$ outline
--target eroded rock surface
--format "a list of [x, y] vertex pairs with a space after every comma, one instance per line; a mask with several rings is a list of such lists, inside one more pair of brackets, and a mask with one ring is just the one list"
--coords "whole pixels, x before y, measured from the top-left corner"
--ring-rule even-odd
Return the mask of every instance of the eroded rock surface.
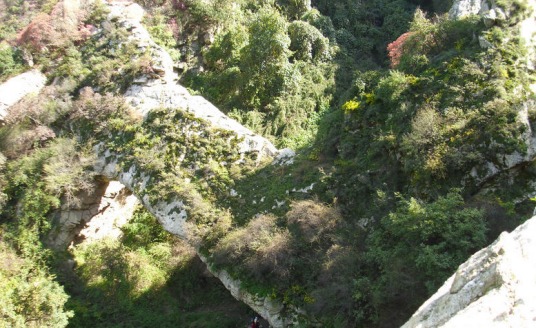
[[[284, 305], [278, 301], [272, 300], [268, 297], [262, 297], [245, 292], [241, 286], [241, 281], [238, 279], [234, 279], [226, 270], [220, 270], [216, 271], [210, 269], [210, 265], [206, 265], [211, 273], [220, 280], [223, 284], [231, 293], [234, 298], [247, 304], [257, 313], [270, 322], [271, 327], [286, 327], [290, 326], [294, 323], [297, 323], [296, 316], [292, 315], [282, 315], [282, 311], [284, 310]], [[207, 264], [207, 259], [200, 255], [202, 261]]]
[[10, 79], [4, 83], [0, 85], [0, 122], [2, 122], [7, 115], [7, 109], [28, 94], [32, 93], [37, 93], [45, 86], [46, 78], [42, 73], [35, 69], [19, 75]]
[[83, 228], [78, 235], [78, 239], [86, 241], [95, 241], [107, 238], [119, 239], [122, 235], [121, 227], [125, 225], [132, 217], [136, 209], [139, 204], [139, 200], [135, 197], [129, 189], [117, 181], [111, 181], [108, 186], [100, 202], [98, 214], [93, 216], [90, 220]]
[[79, 195], [80, 203], [75, 205], [69, 205], [64, 202], [55, 219], [54, 227], [47, 237], [46, 243], [48, 247], [55, 249], [65, 249], [69, 244], [75, 240], [97, 240], [107, 237], [111, 237], [118, 238], [121, 234], [120, 227], [126, 223], [132, 216], [135, 209], [139, 202], [125, 186], [115, 180], [108, 183], [100, 183], [94, 191], [90, 193], [83, 192]]
[[458, 268], [457, 272], [447, 280], [445, 284], [427, 301], [420, 308], [402, 328], [469, 327], [475, 328], [512, 327], [536, 327], [536, 217], [534, 217], [510, 233], [504, 232], [492, 245], [479, 251]]
[[454, 2], [449, 12], [449, 17], [452, 19], [460, 19], [472, 15], [477, 15], [490, 9], [487, 0], [459, 0]]
[[[498, 24], [505, 31], [509, 32], [513, 35], [519, 35], [523, 40], [523, 45], [526, 51], [524, 57], [519, 59], [517, 64], [519, 68], [529, 71], [534, 70], [536, 62], [536, 25], [536, 1], [520, 0], [519, 9], [514, 10], [503, 7], [509, 4], [493, 0], [455, 0], [449, 12], [450, 19], [463, 19], [471, 15], [477, 15], [488, 28]], [[509, 154], [499, 153], [495, 161], [476, 166], [463, 182], [481, 186], [498, 175], [520, 166], [526, 165], [532, 162], [536, 155], [536, 133], [529, 119], [529, 113], [536, 109], [536, 104], [534, 100], [529, 99], [520, 102], [517, 108], [518, 113], [517, 120], [518, 124], [524, 128], [519, 138], [524, 144], [525, 151], [515, 151]], [[482, 48], [490, 48], [495, 47], [484, 34], [477, 37]], [[514, 90], [515, 96], [522, 97], [523, 90]], [[532, 93], [536, 91], [536, 85], [531, 85]], [[511, 42], [509, 38], [504, 38], [503, 43]]]

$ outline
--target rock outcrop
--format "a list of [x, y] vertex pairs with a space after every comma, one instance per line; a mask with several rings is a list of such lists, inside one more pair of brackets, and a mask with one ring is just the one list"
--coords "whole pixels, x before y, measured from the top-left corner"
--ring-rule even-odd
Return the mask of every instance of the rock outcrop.
[[35, 69], [19, 75], [10, 79], [4, 83], [0, 85], [0, 122], [3, 122], [5, 117], [7, 116], [7, 109], [28, 94], [33, 93], [37, 93], [45, 86], [46, 78], [42, 73]]
[[111, 237], [118, 238], [121, 234], [120, 227], [128, 222], [139, 202], [125, 186], [115, 180], [110, 182], [102, 182], [90, 193], [83, 192], [79, 195], [80, 203], [70, 205], [64, 202], [54, 218], [54, 226], [52, 230], [48, 235], [46, 239], [46, 245], [51, 248], [56, 249], [64, 249], [74, 241], [91, 240], [97, 240], [106, 237]]
[[90, 219], [78, 234], [77, 239], [85, 241], [95, 241], [107, 238], [119, 239], [122, 235], [121, 227], [125, 225], [132, 217], [134, 212], [139, 204], [138, 200], [129, 189], [117, 181], [110, 181], [100, 201], [98, 213]]
[[452, 19], [460, 19], [472, 15], [477, 15], [484, 12], [489, 11], [490, 7], [487, 0], [459, 0], [454, 2], [449, 12], [449, 17]]
[[206, 264], [210, 272], [221, 281], [224, 286], [228, 289], [234, 298], [247, 304], [257, 313], [269, 321], [272, 327], [286, 327], [291, 325], [295, 316], [284, 316], [281, 314], [284, 309], [284, 305], [282, 303], [272, 300], [268, 297], [262, 297], [245, 292], [241, 286], [242, 282], [238, 279], [234, 279], [226, 270], [212, 270], [205, 257], [200, 256], [201, 260]]
[[[524, 0], [519, 0], [519, 5], [508, 3], [499, 3], [495, 0], [455, 0], [449, 12], [450, 19], [462, 19], [471, 15], [476, 15], [480, 16], [487, 27], [491, 27], [495, 25], [501, 25], [507, 27], [506, 25], [513, 25], [508, 27], [518, 29], [520, 38], [523, 38], [527, 51], [527, 64], [529, 69], [534, 69], [536, 60], [536, 40], [533, 36], [536, 31], [536, 13], [534, 1]], [[510, 11], [506, 8], [501, 7], [501, 5], [509, 5], [516, 10], [522, 10], [519, 20], [514, 22], [509, 22], [517, 13]], [[482, 37], [480, 39], [481, 46], [486, 47], [492, 46]]]
[[446, 282], [429, 300], [424, 303], [406, 324], [401, 328], [469, 327], [482, 328], [505, 327], [527, 328], [536, 326], [536, 217], [534, 217], [510, 233], [503, 232], [496, 242], [473, 255], [470, 259], [460, 266], [455, 274], [449, 278]]

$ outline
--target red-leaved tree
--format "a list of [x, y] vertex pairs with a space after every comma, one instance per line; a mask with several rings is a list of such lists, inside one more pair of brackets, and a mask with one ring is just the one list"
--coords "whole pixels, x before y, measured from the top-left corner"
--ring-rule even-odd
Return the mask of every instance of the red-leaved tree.
[[54, 7], [50, 15], [44, 13], [36, 16], [28, 26], [20, 32], [15, 41], [17, 45], [26, 49], [33, 53], [42, 51], [47, 48], [52, 50], [64, 47], [68, 43], [72, 42], [77, 45], [84, 43], [95, 31], [96, 27], [83, 23], [87, 15], [87, 11], [79, 7], [66, 5], [64, 2], [60, 1]]
[[406, 32], [399, 37], [394, 41], [387, 46], [388, 55], [391, 61], [391, 67], [396, 67], [400, 62], [400, 58], [402, 57], [404, 49], [404, 45], [408, 38], [410, 36], [414, 33], [412, 32]]
[[54, 31], [51, 18], [49, 15], [43, 13], [35, 17], [31, 23], [27, 27], [21, 31], [16, 40], [16, 43], [20, 46], [25, 46], [29, 47], [34, 50], [39, 51], [43, 50], [46, 46], [52, 42], [54, 38], [53, 37]]

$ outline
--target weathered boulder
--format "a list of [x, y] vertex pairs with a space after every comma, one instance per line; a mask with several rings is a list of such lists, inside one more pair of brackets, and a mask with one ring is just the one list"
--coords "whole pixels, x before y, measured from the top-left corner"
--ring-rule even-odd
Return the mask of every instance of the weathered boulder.
[[536, 323], [536, 217], [534, 217], [510, 233], [503, 232], [496, 242], [473, 255], [470, 259], [461, 265], [458, 269], [430, 299], [424, 303], [406, 324], [401, 328], [466, 327], [486, 328], [499, 327], [534, 327]]
[[283, 148], [285, 149], [280, 149], [275, 157], [273, 163], [271, 164], [280, 165], [288, 165], [293, 164], [296, 154], [292, 149], [288, 148]]
[[7, 114], [7, 109], [28, 94], [33, 92], [37, 93], [45, 86], [46, 78], [42, 73], [35, 69], [19, 75], [10, 79], [4, 83], [0, 85], [0, 121], [3, 121]]
[[449, 12], [449, 17], [452, 19], [460, 19], [472, 15], [476, 15], [483, 11], [489, 10], [489, 6], [487, 0], [459, 0], [454, 2]]

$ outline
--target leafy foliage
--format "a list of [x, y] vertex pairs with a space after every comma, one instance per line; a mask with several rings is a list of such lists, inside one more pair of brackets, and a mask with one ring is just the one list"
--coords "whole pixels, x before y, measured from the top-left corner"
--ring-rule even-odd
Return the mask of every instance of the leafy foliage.
[[24, 68], [24, 61], [21, 54], [20, 50], [14, 48], [4, 43], [0, 43], [0, 81], [4, 80], [11, 76], [21, 72]]
[[[76, 273], [80, 280], [76, 283], [83, 284], [83, 288], [77, 287], [73, 288], [73, 297], [67, 305], [76, 314], [68, 325], [75, 327], [92, 327], [97, 324], [102, 327], [118, 327], [126, 322], [141, 327], [149, 327], [157, 324], [164, 327], [173, 327], [178, 324], [184, 327], [198, 327], [235, 326], [247, 320], [247, 315], [234, 299], [224, 291], [224, 287], [212, 278], [203, 278], [203, 263], [197, 258], [193, 249], [164, 230], [160, 224], [145, 210], [140, 208], [122, 229], [124, 234], [121, 240], [106, 239], [98, 242], [79, 244], [71, 251], [77, 264]], [[223, 313], [219, 302], [226, 302], [225, 310], [235, 313]]]
[[0, 244], [0, 282], [3, 287], [0, 293], [0, 299], [2, 306], [0, 313], [0, 325], [4, 327], [20, 328], [25, 327], [42, 327], [46, 326], [61, 327], [66, 327], [69, 319], [74, 315], [71, 311], [65, 311], [64, 305], [69, 297], [44, 266], [37, 265], [29, 259], [22, 258], [2, 240]]
[[359, 315], [366, 317], [365, 311], [372, 305], [378, 311], [377, 316], [382, 326], [390, 317], [385, 311], [390, 311], [394, 308], [402, 309], [417, 306], [421, 302], [408, 302], [408, 293], [414, 299], [423, 294], [432, 293], [444, 282], [455, 268], [474, 252], [484, 246], [486, 229], [482, 216], [482, 211], [469, 208], [461, 208], [463, 201], [459, 193], [454, 191], [445, 196], [439, 197], [437, 201], [426, 204], [412, 198], [408, 200], [401, 198], [398, 203], [397, 210], [382, 218], [381, 223], [374, 232], [369, 241], [370, 251], [366, 254], [371, 268], [378, 268], [378, 272], [374, 276], [368, 273], [367, 277], [374, 277], [372, 281], [362, 277], [356, 285], [356, 300], [364, 305]]

